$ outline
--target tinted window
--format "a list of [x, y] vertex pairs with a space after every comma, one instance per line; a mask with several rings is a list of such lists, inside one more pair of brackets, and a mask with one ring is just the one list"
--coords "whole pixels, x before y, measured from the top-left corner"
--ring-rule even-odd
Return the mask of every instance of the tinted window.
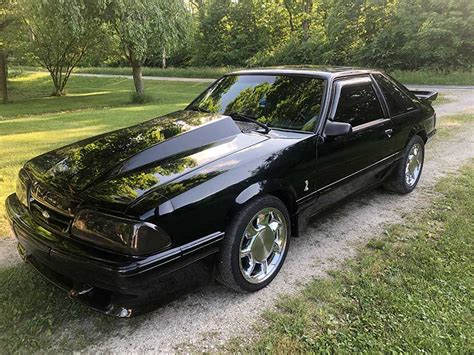
[[317, 78], [292, 76], [258, 75], [237, 75], [225, 77], [201, 95], [192, 105], [213, 113], [229, 114], [237, 112], [251, 117], [272, 127], [302, 130], [312, 130], [320, 110], [324, 88], [324, 80]]
[[383, 118], [383, 113], [371, 83], [364, 83], [364, 84], [345, 86], [342, 87], [334, 120], [340, 122], [350, 123], [353, 127], [372, 121]]
[[392, 116], [400, 114], [408, 111], [414, 108], [414, 104], [411, 98], [410, 98], [388, 79], [382, 75], [378, 74], [375, 74], [374, 77], [376, 81], [379, 85], [382, 92], [386, 100], [389, 109]]

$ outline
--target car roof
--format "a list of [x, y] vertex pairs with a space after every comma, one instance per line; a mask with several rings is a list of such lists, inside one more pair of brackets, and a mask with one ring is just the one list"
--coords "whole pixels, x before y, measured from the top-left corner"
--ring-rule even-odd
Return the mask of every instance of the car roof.
[[308, 65], [296, 65], [294, 66], [281, 66], [257, 68], [238, 70], [230, 73], [227, 75], [259, 75], [257, 74], [266, 75], [312, 75], [328, 79], [343, 76], [356, 75], [372, 73], [380, 73], [380, 70], [365, 68], [360, 68], [344, 66], [330, 66]]

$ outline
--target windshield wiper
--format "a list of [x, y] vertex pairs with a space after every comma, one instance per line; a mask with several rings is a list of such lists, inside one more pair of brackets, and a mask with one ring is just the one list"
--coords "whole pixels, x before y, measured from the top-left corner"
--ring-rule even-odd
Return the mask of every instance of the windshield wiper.
[[245, 120], [256, 124], [261, 127], [265, 130], [265, 133], [267, 133], [271, 130], [270, 127], [265, 124], [261, 122], [260, 122], [253, 117], [237, 112], [233, 112], [229, 113], [225, 113], [225, 115], [227, 115], [237, 120]]
[[200, 112], [209, 113], [210, 113], [210, 111], [204, 108], [200, 107], [196, 105], [194, 105], [187, 108], [187, 109]]

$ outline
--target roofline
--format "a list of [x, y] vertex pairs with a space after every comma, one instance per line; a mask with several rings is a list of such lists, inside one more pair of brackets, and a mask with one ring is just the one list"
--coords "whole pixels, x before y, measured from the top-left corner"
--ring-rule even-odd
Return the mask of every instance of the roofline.
[[254, 69], [244, 69], [230, 72], [224, 75], [256, 75], [260, 74], [269, 75], [294, 75], [311, 76], [320, 77], [326, 79], [333, 79], [337, 77], [360, 75], [374, 73], [379, 73], [383, 71], [375, 69], [355, 68], [349, 68], [344, 71], [342, 67], [340, 71], [318, 70], [319, 69], [288, 68], [256, 68]]

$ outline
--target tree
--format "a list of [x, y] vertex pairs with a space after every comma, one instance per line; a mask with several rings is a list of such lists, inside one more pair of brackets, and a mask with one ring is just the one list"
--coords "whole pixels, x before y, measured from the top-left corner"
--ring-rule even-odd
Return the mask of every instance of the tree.
[[142, 75], [142, 67], [147, 58], [154, 50], [173, 47], [182, 40], [186, 33], [186, 29], [189, 23], [189, 15], [183, 0], [111, 0], [107, 7], [107, 18], [120, 40], [124, 55], [132, 69], [132, 73], [137, 97], [142, 101], [145, 94], [145, 90]]
[[73, 69], [77, 66], [87, 51], [92, 50], [99, 45], [103, 37], [101, 13], [105, 5], [105, 0], [20, 0], [23, 19], [28, 29], [31, 39], [31, 50], [37, 62], [49, 71], [54, 85], [53, 95], [60, 96], [65, 94], [65, 88]]
[[302, 24], [303, 37], [303, 41], [308, 41], [308, 40], [310, 36], [310, 30], [311, 18], [313, 6], [313, 0], [304, 0], [304, 18]]
[[414, 70], [425, 68], [432, 68], [440, 70], [448, 70], [458, 68], [468, 68], [472, 67], [474, 55], [474, 2], [467, 0], [418, 0], [399, 2], [395, 0], [390, 0], [384, 5], [367, 2], [361, 12], [357, 22], [364, 25], [353, 33], [358, 33], [354, 38], [360, 45], [350, 45], [355, 51], [347, 57], [362, 65], [378, 66], [390, 69], [395, 68]]
[[15, 37], [16, 32], [18, 32], [19, 23], [14, 0], [0, 0], [0, 90], [2, 93], [2, 99], [5, 104], [8, 100], [7, 81], [7, 61], [8, 53], [15, 47], [17, 34]]
[[251, 65], [259, 61], [259, 57], [264, 56], [267, 52], [271, 52], [287, 39], [290, 32], [288, 14], [280, 3], [274, 0], [241, 0], [237, 1], [227, 0], [210, 0], [200, 14], [195, 39], [196, 50], [193, 64], [200, 66], [205, 65], [236, 65], [240, 66]]
[[2, 92], [2, 97], [3, 103], [7, 103], [8, 99], [7, 84], [7, 71], [6, 54], [4, 50], [0, 48], [0, 89]]

